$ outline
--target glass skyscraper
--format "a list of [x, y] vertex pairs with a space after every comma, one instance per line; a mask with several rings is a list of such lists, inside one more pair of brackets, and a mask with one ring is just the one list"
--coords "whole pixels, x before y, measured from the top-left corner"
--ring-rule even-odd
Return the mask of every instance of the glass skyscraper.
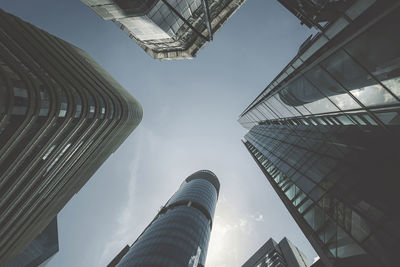
[[246, 0], [130, 0], [117, 0], [113, 1], [107, 0], [80, 0], [105, 20], [111, 20], [121, 28], [129, 37], [135, 41], [152, 57], [158, 59], [187, 59], [195, 57], [197, 53], [207, 42], [212, 40], [213, 35], [240, 7]]
[[309, 27], [314, 27], [317, 29], [322, 29], [324, 23], [331, 22], [341, 15], [353, 4], [354, 4], [355, 0], [279, 0], [277, 1], [286, 8], [301, 21], [301, 23]]
[[310, 265], [308, 260], [304, 254], [286, 238], [284, 238], [278, 243], [274, 239], [270, 238], [267, 242], [252, 255], [241, 267], [309, 267]]
[[0, 264], [5, 263], [24, 250], [32, 240], [36, 238], [72, 197], [88, 180], [101, 165], [119, 146], [136, 127], [142, 118], [142, 108], [138, 102], [85, 52], [74, 46], [36, 27], [0, 10], [0, 241]]
[[[205, 265], [208, 245], [213, 221], [213, 217], [220, 188], [220, 184], [215, 174], [207, 170], [201, 170], [187, 177], [178, 190], [161, 209], [157, 215], [133, 244], [125, 255], [120, 261], [115, 259], [107, 266], [130, 267], [147, 267], [154, 266], [165, 267], [169, 266], [180, 267], [199, 267]], [[122, 251], [115, 257], [120, 260]]]
[[400, 146], [400, 39], [397, 28], [400, 23], [400, 3], [396, 1], [362, 1], [355, 1], [334, 20], [324, 25], [322, 31], [304, 43], [295, 57], [246, 109], [240, 116], [239, 122], [250, 131], [245, 136], [244, 144], [308, 239], [326, 266], [398, 266], [400, 262], [397, 252], [400, 248], [400, 215], [397, 208], [400, 198], [397, 191], [398, 185]]

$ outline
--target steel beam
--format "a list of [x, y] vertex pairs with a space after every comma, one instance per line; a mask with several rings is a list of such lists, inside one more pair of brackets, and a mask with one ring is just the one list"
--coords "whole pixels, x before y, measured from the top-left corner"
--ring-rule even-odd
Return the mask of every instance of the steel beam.
[[186, 24], [200, 37], [206, 41], [209, 41], [209, 38], [206, 37], [199, 31], [188, 21], [166, 0], [161, 0], [166, 6]]

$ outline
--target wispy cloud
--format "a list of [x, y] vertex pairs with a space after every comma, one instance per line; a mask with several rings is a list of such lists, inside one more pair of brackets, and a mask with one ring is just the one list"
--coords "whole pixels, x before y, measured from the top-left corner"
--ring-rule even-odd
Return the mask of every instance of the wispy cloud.
[[[134, 214], [133, 209], [137, 203], [135, 199], [136, 187], [138, 176], [138, 169], [140, 165], [140, 155], [143, 149], [144, 149], [143, 142], [137, 142], [138, 144], [135, 155], [131, 160], [129, 164], [130, 176], [128, 184], [128, 200], [121, 209], [117, 217], [117, 227], [115, 227], [115, 231], [107, 242], [99, 259], [99, 266], [103, 266], [107, 264], [126, 244], [130, 244], [134, 240], [127, 240], [130, 232], [132, 232], [132, 224], [134, 220]], [[138, 140], [142, 140], [142, 138], [137, 138]]]
[[253, 214], [249, 216], [254, 220], [258, 222], [260, 222], [264, 221], [264, 218], [262, 214], [260, 213], [256, 213], [258, 214]]
[[230, 205], [228, 200], [222, 195], [217, 206], [216, 216], [214, 218], [214, 223], [211, 235], [211, 239], [209, 245], [206, 266], [211, 267], [225, 267], [240, 266], [239, 258], [241, 251], [242, 253], [243, 240], [248, 239], [252, 232], [256, 223], [260, 223], [263, 219], [263, 215], [261, 213], [249, 214], [242, 216], [236, 213], [234, 208]]

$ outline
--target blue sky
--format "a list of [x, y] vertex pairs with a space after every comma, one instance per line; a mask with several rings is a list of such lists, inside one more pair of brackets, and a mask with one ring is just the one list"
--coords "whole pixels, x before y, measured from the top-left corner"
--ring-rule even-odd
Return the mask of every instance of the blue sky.
[[271, 236], [278, 241], [285, 235], [306, 254], [311, 261], [316, 254], [240, 141], [246, 132], [237, 122], [239, 114], [282, 69], [296, 53], [299, 45], [312, 33], [276, 1], [250, 0], [214, 35], [214, 41], [206, 45], [194, 60], [161, 62], [150, 57], [111, 22], [103, 20], [78, 0], [2, 0], [1, 8], [85, 50], [97, 61], [143, 105], [144, 115], [141, 124], [74, 197], [59, 214], [59, 232], [60, 252], [48, 263], [47, 267], [80, 266], [104, 266], [127, 244], [132, 243], [188, 175], [200, 169], [210, 169], [220, 178], [221, 190], [208, 252], [207, 267], [240, 266]]

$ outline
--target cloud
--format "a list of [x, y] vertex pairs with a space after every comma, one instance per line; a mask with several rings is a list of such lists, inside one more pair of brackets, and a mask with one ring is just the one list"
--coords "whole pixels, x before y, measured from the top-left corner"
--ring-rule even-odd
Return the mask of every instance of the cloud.
[[[102, 253], [99, 259], [99, 266], [108, 264], [109, 262], [124, 246], [133, 242], [133, 240], [128, 240], [131, 236], [130, 232], [132, 232], [132, 224], [135, 218], [133, 210], [137, 203], [135, 198], [136, 188], [138, 173], [138, 169], [140, 165], [140, 155], [143, 150], [144, 146], [139, 140], [136, 151], [135, 155], [132, 159], [129, 164], [130, 176], [127, 187], [128, 187], [128, 200], [120, 210], [116, 218], [117, 223], [117, 227], [114, 227], [115, 231], [105, 245]], [[142, 139], [143, 138], [138, 138], [138, 140]]]
[[260, 222], [264, 221], [264, 218], [262, 214], [260, 213], [257, 214], [249, 216], [254, 220], [258, 222]]
[[206, 264], [207, 267], [225, 267], [240, 266], [243, 250], [243, 245], [249, 238], [252, 234], [255, 225], [263, 221], [263, 215], [260, 213], [242, 215], [238, 214], [234, 206], [222, 195], [217, 205], [216, 215], [214, 217], [213, 229], [212, 229]]

